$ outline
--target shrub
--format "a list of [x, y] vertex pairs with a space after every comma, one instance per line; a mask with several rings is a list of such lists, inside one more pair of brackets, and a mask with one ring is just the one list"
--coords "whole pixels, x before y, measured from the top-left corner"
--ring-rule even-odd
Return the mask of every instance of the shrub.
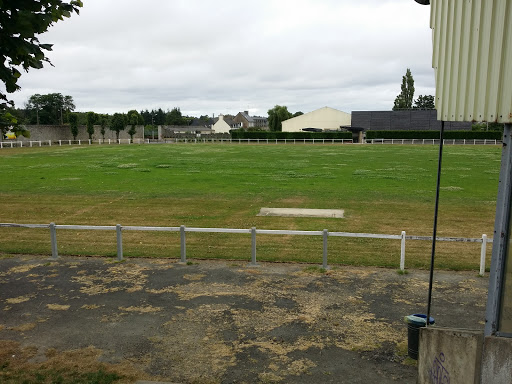
[[232, 139], [244, 139], [277, 140], [275, 139], [282, 140], [287, 139], [291, 140], [295, 139], [297, 140], [326, 139], [330, 140], [335, 139], [351, 139], [353, 135], [349, 132], [288, 132], [266, 131], [252, 131], [234, 130], [231, 131]]

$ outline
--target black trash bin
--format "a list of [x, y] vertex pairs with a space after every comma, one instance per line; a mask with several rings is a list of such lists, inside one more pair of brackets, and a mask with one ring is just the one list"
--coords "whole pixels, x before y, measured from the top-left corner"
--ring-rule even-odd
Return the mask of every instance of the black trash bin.
[[[421, 328], [426, 326], [426, 321], [427, 315], [423, 314], [415, 314], [404, 317], [404, 319], [408, 326], [408, 356], [416, 361], [418, 359], [419, 341], [419, 333]], [[431, 316], [429, 320], [429, 325], [434, 324], [436, 320]]]

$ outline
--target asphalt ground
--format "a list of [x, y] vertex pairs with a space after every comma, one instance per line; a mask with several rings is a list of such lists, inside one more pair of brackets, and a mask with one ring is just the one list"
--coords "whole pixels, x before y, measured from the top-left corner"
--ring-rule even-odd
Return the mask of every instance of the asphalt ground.
[[[111, 259], [97, 258], [62, 257], [56, 262], [42, 256], [0, 257], [0, 352], [13, 343], [33, 352], [26, 358], [31, 361], [44, 361], [50, 355], [71, 351], [79, 358], [81, 350], [102, 362], [127, 367], [137, 379], [183, 383], [416, 383], [417, 370], [413, 360], [407, 358], [407, 328], [402, 317], [415, 313], [425, 313], [428, 290], [428, 271], [412, 270], [402, 276], [392, 269], [339, 266], [325, 272], [312, 265], [263, 263], [257, 268], [242, 262], [194, 260], [192, 264], [182, 265], [173, 260], [131, 259], [119, 263]], [[476, 272], [436, 271], [432, 311], [438, 326], [477, 329], [483, 329], [488, 279], [479, 277]]]

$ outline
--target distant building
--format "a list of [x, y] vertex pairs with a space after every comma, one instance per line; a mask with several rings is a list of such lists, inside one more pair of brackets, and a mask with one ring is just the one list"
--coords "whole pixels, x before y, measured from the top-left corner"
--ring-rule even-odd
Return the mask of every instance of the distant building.
[[196, 119], [193, 119], [190, 125], [190, 127], [194, 127], [211, 128], [215, 121], [215, 120], [211, 118], [205, 119], [200, 119], [194, 118]]
[[[362, 128], [366, 131], [371, 130], [435, 130], [440, 131], [441, 123], [437, 118], [437, 110], [427, 110], [413, 109], [411, 110], [387, 111], [352, 111], [352, 127], [357, 127]], [[471, 130], [471, 122], [445, 122], [445, 130]]]
[[268, 126], [268, 120], [266, 117], [254, 116], [249, 116], [249, 111], [243, 111], [245, 112], [240, 112], [235, 116], [233, 120], [236, 128], [242, 128], [246, 129], [253, 128], [262, 128]]
[[351, 126], [351, 114], [328, 107], [324, 107], [308, 113], [286, 120], [282, 122], [282, 132], [298, 132], [306, 129], [312, 132], [311, 128], [325, 130], [339, 130], [341, 126]]
[[216, 120], [215, 118], [215, 122], [212, 127], [212, 128], [215, 133], [228, 133], [231, 131], [230, 130], [234, 129], [235, 124], [231, 118], [227, 116], [225, 116], [221, 114]]

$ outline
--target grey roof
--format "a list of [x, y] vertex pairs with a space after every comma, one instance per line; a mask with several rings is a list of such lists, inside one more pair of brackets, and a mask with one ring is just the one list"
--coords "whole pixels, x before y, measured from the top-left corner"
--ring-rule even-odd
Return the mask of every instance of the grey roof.
[[266, 122], [267, 118], [266, 117], [256, 116], [250, 116], [244, 111], [245, 112], [240, 112], [238, 113], [249, 122], [251, 123], [255, 121], [256, 120], [265, 120]]
[[254, 122], [254, 121], [253, 117], [250, 116], [244, 112], [240, 112], [241, 115], [249, 122]]
[[208, 126], [214, 124], [214, 120], [210, 118], [211, 119], [205, 120], [207, 121], [199, 119], [194, 119], [190, 125], [191, 126], [199, 126], [203, 127], [204, 126]]
[[[224, 116], [223, 115], [223, 119], [231, 128], [235, 124], [232, 118]], [[213, 124], [217, 123], [219, 119], [219, 117], [217, 117], [213, 120]]]

